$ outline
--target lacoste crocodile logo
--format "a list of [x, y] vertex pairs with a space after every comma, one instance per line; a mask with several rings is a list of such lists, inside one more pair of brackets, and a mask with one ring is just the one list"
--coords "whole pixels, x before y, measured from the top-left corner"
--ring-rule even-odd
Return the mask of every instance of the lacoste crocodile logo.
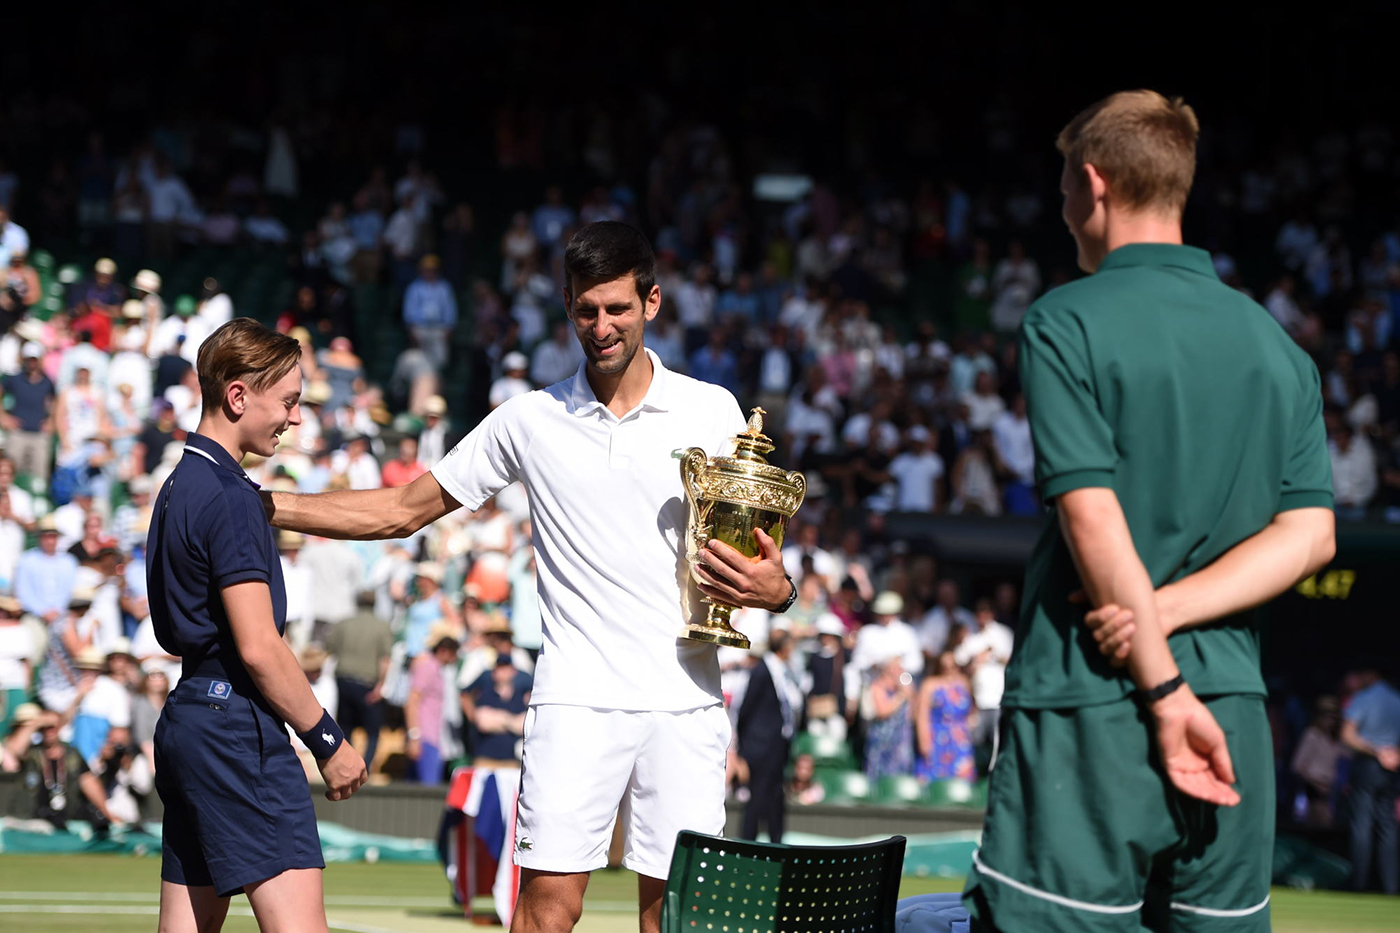
[[522, 851], [528, 851], [533, 849], [533, 842], [527, 837], [521, 837], [517, 843], [517, 848]]

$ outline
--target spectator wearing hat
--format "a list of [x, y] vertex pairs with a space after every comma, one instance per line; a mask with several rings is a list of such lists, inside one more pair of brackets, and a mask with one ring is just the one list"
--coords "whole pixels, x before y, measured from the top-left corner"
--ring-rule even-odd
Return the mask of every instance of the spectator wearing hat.
[[818, 650], [807, 659], [807, 670], [810, 682], [805, 701], [804, 730], [816, 735], [825, 735], [842, 740], [846, 738], [850, 706], [849, 699], [851, 692], [847, 684], [845, 640], [846, 629], [840, 618], [831, 613], [822, 613], [816, 620]]
[[899, 658], [903, 671], [918, 677], [923, 667], [923, 655], [915, 629], [901, 618], [905, 603], [899, 593], [887, 590], [878, 594], [871, 606], [872, 621], [858, 629], [850, 663], [863, 676], [869, 678], [890, 658]]
[[410, 669], [410, 691], [404, 710], [407, 739], [406, 754], [413, 763], [412, 777], [420, 783], [439, 783], [442, 779], [444, 733], [446, 685], [452, 683], [456, 675], [456, 665], [460, 641], [451, 634], [451, 625], [438, 625], [430, 632], [427, 640], [431, 645], [431, 650], [420, 654], [412, 661]]
[[123, 617], [122, 600], [125, 589], [124, 569], [126, 557], [112, 545], [110, 539], [105, 538], [96, 552], [78, 557], [80, 565], [75, 580], [75, 589], [93, 592], [93, 604], [90, 611], [97, 624], [96, 644], [106, 652], [124, 638], [126, 630]]
[[92, 276], [70, 287], [68, 294], [70, 308], [75, 308], [80, 304], [86, 304], [91, 312], [103, 314], [110, 319], [118, 315], [121, 307], [127, 297], [127, 290], [116, 281], [117, 265], [112, 259], [104, 257], [98, 259], [94, 264]]
[[425, 653], [430, 645], [430, 634], [438, 624], [445, 622], [455, 631], [460, 631], [461, 623], [457, 608], [442, 590], [443, 570], [438, 564], [431, 562], [419, 562], [414, 569], [413, 593], [407, 608], [402, 633], [407, 658], [413, 659]]
[[[329, 653], [319, 645], [312, 644], [303, 648], [297, 653], [300, 669], [306, 677], [314, 696], [324, 709], [339, 709], [339, 693], [337, 680], [334, 674], [335, 665]], [[292, 742], [307, 769], [308, 781], [320, 781], [320, 775], [313, 756], [291, 727], [286, 726]]]
[[77, 688], [78, 702], [72, 721], [72, 745], [92, 767], [96, 766], [111, 729], [129, 729], [131, 722], [131, 694], [125, 685], [119, 682], [110, 674], [109, 654], [93, 645], [76, 653], [73, 663], [80, 677]]
[[[165, 305], [160, 295], [163, 283], [160, 275], [149, 269], [141, 269], [136, 275], [131, 284], [134, 298], [140, 301], [143, 311], [143, 323], [148, 337], [153, 338], [157, 327], [165, 315]], [[147, 352], [154, 358], [156, 354], [152, 354], [148, 343]]]
[[9, 595], [0, 595], [0, 735], [7, 734], [16, 709], [29, 699], [33, 672], [32, 659], [37, 651], [32, 631], [21, 619], [22, 610], [18, 599]]
[[59, 619], [68, 607], [78, 569], [78, 562], [72, 555], [58, 550], [58, 530], [51, 516], [45, 516], [36, 523], [38, 545], [21, 556], [16, 566], [14, 594], [20, 601], [24, 610], [50, 624]]
[[[26, 711], [25, 723], [12, 733], [6, 744], [7, 771], [12, 762], [23, 776], [21, 784], [35, 793], [32, 817], [49, 822], [58, 830], [65, 830], [69, 819], [82, 819], [101, 825], [115, 822], [107, 807], [107, 798], [101, 782], [91, 771], [82, 755], [59, 739], [62, 717], [54, 711]], [[37, 743], [31, 738], [36, 734], [40, 737]]]
[[[468, 627], [468, 631], [479, 638], [476, 647], [463, 651], [457, 685], [459, 690], [467, 690], [483, 675], [489, 672], [500, 655], [508, 655], [514, 667], [525, 674], [533, 674], [534, 662], [529, 652], [515, 643], [513, 630], [510, 623], [499, 615], [492, 615], [478, 628]], [[477, 600], [469, 584], [464, 590], [465, 603], [470, 603]], [[464, 605], [464, 616], [468, 612]]]
[[427, 471], [428, 467], [418, 458], [419, 444], [417, 437], [409, 435], [400, 438], [397, 446], [398, 456], [384, 465], [381, 474], [382, 487], [393, 487], [406, 486]]
[[451, 330], [456, 326], [458, 314], [456, 299], [450, 285], [440, 277], [440, 261], [432, 254], [423, 257], [419, 265], [419, 277], [409, 284], [404, 296], [403, 315], [405, 323], [438, 372], [442, 372], [447, 363]]
[[383, 692], [388, 672], [394, 639], [389, 624], [374, 613], [375, 591], [360, 588], [357, 592], [357, 613], [328, 630], [324, 645], [335, 661], [335, 674], [339, 697], [337, 720], [347, 736], [352, 736], [355, 728], [363, 728], [365, 735], [363, 757], [372, 772], [384, 716]]
[[528, 358], [522, 352], [512, 351], [505, 355], [502, 362], [503, 375], [492, 383], [489, 395], [489, 402], [492, 410], [514, 397], [532, 391], [534, 387], [526, 377], [529, 366]]
[[17, 374], [4, 376], [0, 383], [8, 411], [0, 410], [0, 423], [6, 430], [5, 447], [20, 471], [32, 476], [47, 480], [50, 470], [50, 453], [53, 427], [52, 416], [56, 393], [55, 385], [42, 370], [43, 346], [31, 339], [22, 346], [22, 371]]
[[419, 437], [419, 459], [430, 466], [439, 462], [446, 454], [449, 448], [447, 441], [448, 422], [446, 401], [440, 394], [428, 397], [423, 409], [424, 427]]
[[38, 698], [45, 708], [69, 716], [75, 711], [75, 705], [82, 696], [80, 691], [85, 684], [77, 660], [87, 650], [90, 665], [95, 659], [99, 670], [105, 663], [105, 655], [96, 647], [97, 633], [96, 619], [90, 613], [93, 596], [92, 591], [74, 590], [65, 600], [65, 610], [48, 627], [47, 649], [38, 684]]
[[36, 742], [42, 720], [54, 714], [47, 713], [35, 702], [22, 702], [13, 709], [9, 718], [9, 723], [0, 735], [0, 773], [14, 773], [19, 771], [22, 760]]
[[489, 669], [479, 674], [460, 695], [464, 721], [470, 728], [473, 766], [485, 768], [519, 768], [521, 759], [520, 751], [526, 713], [533, 684], [531, 675], [517, 667], [510, 650], [496, 652]]

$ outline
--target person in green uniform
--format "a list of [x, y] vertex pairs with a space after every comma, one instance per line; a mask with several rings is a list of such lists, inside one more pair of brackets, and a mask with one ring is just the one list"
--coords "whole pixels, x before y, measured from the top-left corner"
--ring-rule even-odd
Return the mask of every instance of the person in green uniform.
[[[1037, 483], [1050, 510], [1028, 566], [1017, 643], [1009, 665], [984, 834], [964, 895], [974, 931], [1267, 930], [1273, 823], [1272, 755], [1259, 658], [1259, 629], [1251, 610], [1329, 562], [1334, 551], [1331, 481], [1317, 369], [1260, 305], [1221, 283], [1206, 252], [1182, 244], [1181, 219], [1194, 172], [1198, 124], [1191, 107], [1148, 90], [1115, 94], [1080, 113], [1061, 133], [1063, 213], [1087, 277], [1053, 290], [1031, 305], [1020, 329], [1019, 362], [1035, 447]], [[1094, 608], [1084, 625], [1081, 590]]]

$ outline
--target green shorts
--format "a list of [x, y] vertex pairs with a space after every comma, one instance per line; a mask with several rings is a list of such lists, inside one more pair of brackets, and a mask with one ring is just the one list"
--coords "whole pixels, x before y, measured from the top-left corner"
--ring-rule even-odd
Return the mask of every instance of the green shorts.
[[1118, 933], [1122, 931], [1268, 931], [1275, 802], [1272, 741], [1262, 697], [1229, 695], [1203, 699], [1225, 732], [1242, 800], [1235, 808], [1221, 808], [1188, 798], [1171, 788], [1160, 767], [1148, 712], [1134, 699], [1072, 710], [1004, 709], [983, 837], [964, 896], [976, 930], [1009, 933]]

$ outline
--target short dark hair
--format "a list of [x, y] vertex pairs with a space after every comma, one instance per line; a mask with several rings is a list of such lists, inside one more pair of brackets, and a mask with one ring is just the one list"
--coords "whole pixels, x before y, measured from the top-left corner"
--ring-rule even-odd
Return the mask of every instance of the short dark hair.
[[587, 278], [607, 281], [629, 274], [633, 275], [637, 293], [645, 303], [655, 283], [655, 255], [649, 242], [641, 231], [627, 224], [616, 221], [600, 221], [583, 226], [571, 238], [565, 251], [565, 265], [571, 292], [575, 278]]

